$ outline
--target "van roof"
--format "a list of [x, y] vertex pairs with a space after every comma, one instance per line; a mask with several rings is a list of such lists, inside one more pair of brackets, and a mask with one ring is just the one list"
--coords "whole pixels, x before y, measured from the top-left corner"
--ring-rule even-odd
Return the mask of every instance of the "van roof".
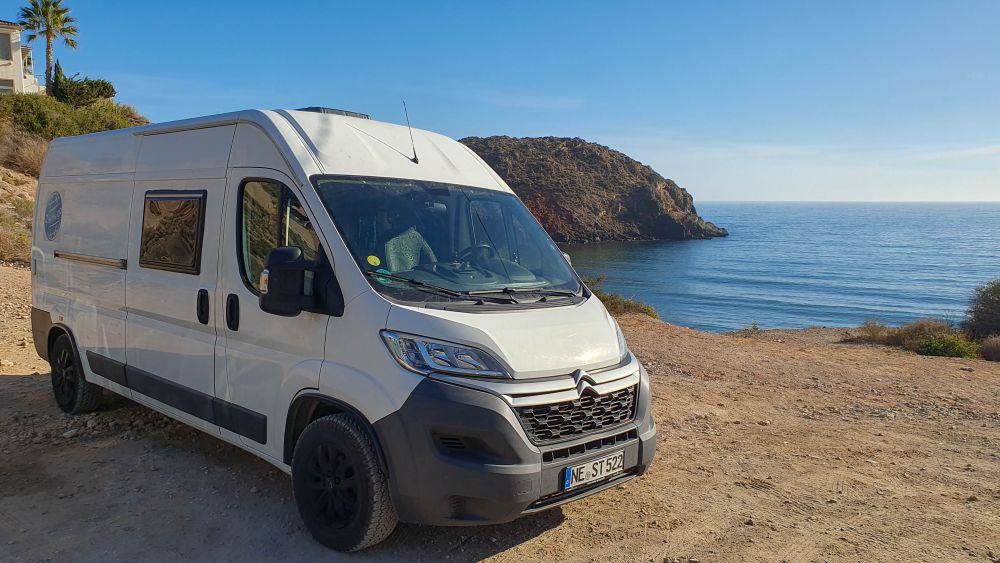
[[60, 166], [46, 167], [45, 176], [134, 172], [134, 160], [140, 140], [147, 136], [247, 123], [258, 126], [270, 137], [289, 162], [298, 161], [306, 174], [319, 174], [402, 178], [465, 185], [509, 191], [509, 187], [469, 148], [443, 135], [415, 128], [411, 131], [408, 127], [354, 116], [303, 110], [247, 110], [57, 139], [50, 144], [49, 157], [65, 152], [74, 153], [59, 155], [78, 163], [86, 153], [89, 166], [70, 166], [74, 171], [59, 172]]

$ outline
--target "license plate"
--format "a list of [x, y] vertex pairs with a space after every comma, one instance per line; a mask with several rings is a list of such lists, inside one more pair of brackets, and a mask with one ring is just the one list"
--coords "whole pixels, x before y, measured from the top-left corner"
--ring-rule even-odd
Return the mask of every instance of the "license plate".
[[607, 456], [578, 465], [566, 467], [564, 471], [564, 491], [588, 483], [596, 481], [624, 471], [624, 451], [618, 451]]

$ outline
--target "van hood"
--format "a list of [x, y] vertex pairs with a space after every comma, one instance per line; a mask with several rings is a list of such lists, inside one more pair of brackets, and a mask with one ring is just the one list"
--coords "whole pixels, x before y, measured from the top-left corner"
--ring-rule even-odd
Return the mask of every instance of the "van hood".
[[386, 329], [475, 347], [488, 352], [510, 368], [515, 379], [535, 378], [569, 374], [578, 369], [592, 370], [617, 364], [620, 358], [615, 322], [598, 299], [592, 296], [583, 303], [573, 306], [525, 310], [514, 310], [510, 312], [468, 313], [397, 305], [393, 305], [387, 317]]

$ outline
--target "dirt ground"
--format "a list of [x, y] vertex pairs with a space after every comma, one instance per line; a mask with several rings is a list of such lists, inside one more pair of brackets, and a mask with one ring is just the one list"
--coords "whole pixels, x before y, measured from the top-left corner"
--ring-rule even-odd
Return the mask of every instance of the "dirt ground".
[[620, 319], [630, 344], [651, 372], [659, 439], [657, 459], [648, 474], [614, 490], [505, 525], [476, 528], [437, 528], [401, 525], [386, 543], [351, 557], [329, 552], [311, 540], [294, 510], [288, 477], [253, 456], [125, 400], [109, 400], [99, 413], [82, 417], [63, 416], [51, 397], [47, 366], [34, 355], [29, 326], [29, 271], [0, 267], [0, 561], [239, 560], [251, 561], [336, 560], [649, 561], [1000, 561], [1000, 364], [981, 361], [921, 357], [890, 349], [837, 344], [843, 330], [776, 331], [742, 337], [706, 334], [634, 316]]

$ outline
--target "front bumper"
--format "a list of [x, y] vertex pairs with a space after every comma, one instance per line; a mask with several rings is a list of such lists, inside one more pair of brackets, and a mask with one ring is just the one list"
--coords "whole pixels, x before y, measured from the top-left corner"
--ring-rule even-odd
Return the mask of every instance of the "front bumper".
[[[385, 455], [392, 495], [400, 520], [411, 523], [442, 525], [468, 525], [507, 522], [523, 514], [547, 509], [607, 489], [642, 474], [652, 461], [655, 451], [656, 427], [651, 417], [648, 376], [641, 370], [635, 419], [627, 424], [572, 440], [539, 446], [532, 444], [509, 404], [497, 395], [428, 378], [420, 383], [399, 411], [378, 421], [375, 430]], [[562, 491], [563, 469], [619, 450], [625, 450], [625, 472], [604, 481], [567, 492]]]

